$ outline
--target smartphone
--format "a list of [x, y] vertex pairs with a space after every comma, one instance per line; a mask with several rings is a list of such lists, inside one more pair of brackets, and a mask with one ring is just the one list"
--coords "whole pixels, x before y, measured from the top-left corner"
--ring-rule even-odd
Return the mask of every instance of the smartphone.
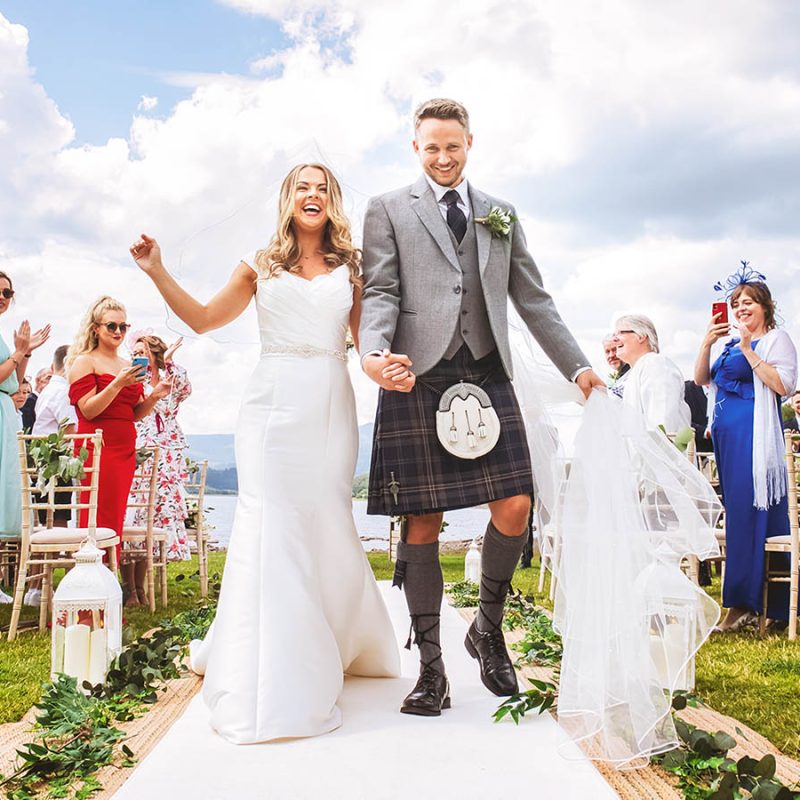
[[132, 366], [139, 368], [142, 373], [147, 369], [149, 362], [148, 358], [141, 356], [132, 358]]
[[714, 302], [712, 305], [712, 317], [713, 317], [720, 313], [720, 316], [715, 320], [716, 324], [728, 323], [728, 306], [726, 302]]

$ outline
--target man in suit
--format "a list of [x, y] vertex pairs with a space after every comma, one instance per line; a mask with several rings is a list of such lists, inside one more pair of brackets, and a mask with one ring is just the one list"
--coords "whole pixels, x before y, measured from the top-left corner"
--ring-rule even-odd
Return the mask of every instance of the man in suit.
[[800, 432], [800, 390], [796, 390], [790, 401], [790, 404], [794, 411], [794, 416], [785, 421], [783, 429], [795, 432]]
[[[450, 706], [449, 688], [439, 641], [439, 618], [444, 584], [437, 554], [443, 511], [487, 503], [492, 516], [484, 537], [479, 611], [464, 643], [471, 655], [479, 660], [482, 681], [493, 693], [506, 697], [519, 689], [500, 629], [507, 592], [524, 543], [533, 487], [524, 423], [510, 381], [512, 370], [507, 320], [509, 296], [536, 340], [566, 378], [576, 381], [587, 396], [594, 387], [605, 387], [567, 329], [545, 289], [514, 215], [505, 235], [486, 224], [491, 211], [515, 215], [512, 206], [469, 185], [463, 174], [472, 142], [467, 111], [455, 101], [436, 98], [416, 109], [414, 147], [424, 172], [414, 185], [371, 199], [366, 212], [363, 245], [364, 288], [360, 332], [363, 369], [381, 386], [374, 436], [367, 513], [407, 516], [406, 536], [399, 544], [395, 583], [404, 588], [421, 663], [420, 678], [400, 708], [405, 713], [434, 716]], [[477, 385], [488, 395], [500, 421], [500, 436], [494, 448], [476, 459], [462, 459], [447, 451], [437, 437], [435, 416], [442, 393], [460, 380]]]
[[699, 386], [691, 379], [684, 382], [684, 399], [690, 409], [691, 415], [691, 425], [695, 433], [696, 452], [713, 452], [713, 447], [708, 429], [708, 397], [703, 387]]

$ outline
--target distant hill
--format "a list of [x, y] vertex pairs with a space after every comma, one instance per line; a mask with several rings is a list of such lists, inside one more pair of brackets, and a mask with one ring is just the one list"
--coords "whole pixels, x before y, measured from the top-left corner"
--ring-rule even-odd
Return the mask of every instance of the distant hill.
[[[209, 472], [207, 482], [208, 488], [226, 492], [235, 492], [237, 488], [237, 477], [235, 465], [234, 438], [233, 434], [198, 434], [187, 436], [190, 457], [196, 461], [209, 460]], [[369, 472], [374, 424], [369, 423], [359, 427], [359, 448], [355, 475], [362, 475]]]
[[234, 438], [233, 434], [199, 434], [186, 436], [189, 446], [189, 456], [196, 461], [208, 459], [210, 468], [217, 469], [224, 469], [235, 467]]

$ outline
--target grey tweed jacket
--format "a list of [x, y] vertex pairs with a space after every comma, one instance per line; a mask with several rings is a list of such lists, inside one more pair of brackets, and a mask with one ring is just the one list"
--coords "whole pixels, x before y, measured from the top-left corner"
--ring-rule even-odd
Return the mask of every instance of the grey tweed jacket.
[[[428, 182], [423, 175], [415, 184], [371, 199], [366, 210], [363, 240], [364, 287], [359, 338], [361, 353], [385, 349], [410, 356], [415, 374], [423, 375], [442, 359], [457, 325], [461, 304], [461, 269], [453, 241]], [[508, 241], [493, 237], [485, 225], [475, 223], [472, 216], [469, 224], [475, 224], [481, 284], [493, 336], [507, 375], [513, 377], [507, 318], [507, 300], [509, 296], [526, 325], [552, 362], [567, 379], [590, 364], [560, 316], [550, 295], [543, 288], [541, 275], [527, 248], [522, 226], [514, 223]], [[480, 192], [470, 183], [469, 190], [475, 217], [486, 216], [494, 205], [515, 212], [510, 204]]]

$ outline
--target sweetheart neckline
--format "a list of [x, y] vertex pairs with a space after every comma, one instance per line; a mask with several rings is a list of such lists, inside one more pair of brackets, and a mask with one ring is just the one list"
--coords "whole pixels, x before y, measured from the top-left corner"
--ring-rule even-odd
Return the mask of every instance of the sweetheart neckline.
[[[341, 264], [325, 273], [321, 273], [309, 279], [301, 276], [288, 270], [283, 271], [287, 274], [305, 283], [312, 284], [318, 279], [331, 276], [339, 270], [347, 265]], [[268, 280], [268, 278], [262, 278], [259, 280]]]

